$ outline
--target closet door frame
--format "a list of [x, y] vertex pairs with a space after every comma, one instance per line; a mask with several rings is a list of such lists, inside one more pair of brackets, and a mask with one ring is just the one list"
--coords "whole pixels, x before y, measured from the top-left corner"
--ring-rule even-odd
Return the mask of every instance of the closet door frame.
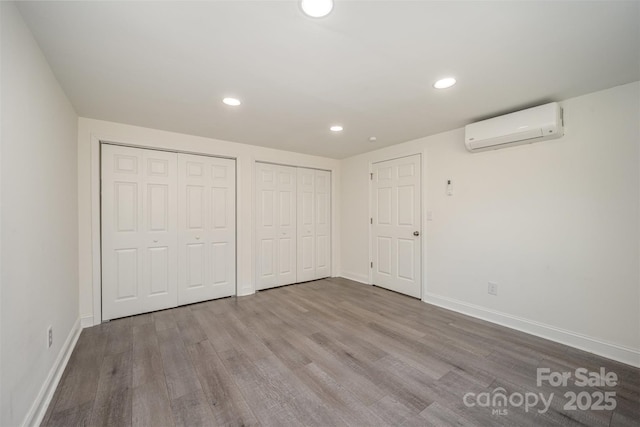
[[91, 161], [91, 180], [90, 184], [91, 190], [91, 236], [92, 290], [93, 313], [91, 317], [83, 317], [79, 320], [81, 328], [97, 325], [103, 322], [102, 297], [102, 231], [101, 224], [102, 212], [101, 161], [101, 149], [103, 144], [134, 148], [146, 150], [150, 150], [217, 158], [229, 159], [235, 162], [235, 175], [236, 196], [234, 201], [235, 205], [235, 222], [236, 228], [235, 239], [236, 243], [234, 256], [235, 260], [235, 295], [238, 295], [238, 223], [238, 190], [239, 186], [238, 171], [238, 161], [237, 157], [192, 151], [186, 151], [172, 148], [141, 144], [121, 142], [115, 139], [91, 135], [91, 145], [90, 149]]

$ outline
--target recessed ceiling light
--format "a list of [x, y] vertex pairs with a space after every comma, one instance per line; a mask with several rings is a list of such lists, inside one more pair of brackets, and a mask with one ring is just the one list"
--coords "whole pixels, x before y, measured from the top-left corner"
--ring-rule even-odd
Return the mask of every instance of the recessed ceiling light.
[[300, 4], [302, 9], [305, 14], [311, 17], [316, 18], [320, 18], [325, 16], [329, 14], [333, 8], [333, 0], [301, 0]]
[[449, 78], [444, 78], [439, 80], [435, 82], [433, 86], [438, 89], [443, 89], [448, 88], [456, 84], [456, 79], [452, 77], [447, 77]]
[[330, 127], [330, 130], [334, 132], [339, 132], [343, 130], [343, 127], [339, 125], [335, 125]]
[[373, 142], [372, 143], [377, 141], [377, 138], [375, 136], [371, 136], [369, 139], [369, 142]]
[[239, 106], [241, 103], [242, 102], [238, 99], [229, 97], [227, 97], [223, 99], [223, 103], [230, 106]]

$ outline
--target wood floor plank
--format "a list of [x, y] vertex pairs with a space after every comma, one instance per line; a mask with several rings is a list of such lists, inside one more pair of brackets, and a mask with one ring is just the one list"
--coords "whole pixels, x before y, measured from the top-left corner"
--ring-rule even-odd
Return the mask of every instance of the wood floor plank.
[[385, 393], [372, 381], [367, 376], [363, 376], [353, 371], [333, 354], [329, 351], [308, 337], [297, 337], [293, 339], [289, 336], [285, 337], [316, 364], [328, 373], [339, 382], [363, 403], [368, 405], [377, 401], [384, 397]]
[[168, 390], [170, 399], [174, 400], [178, 398], [189, 394], [192, 395], [197, 392], [203, 390], [194, 368], [187, 354], [186, 348], [180, 336], [180, 332], [176, 327], [158, 330], [158, 335], [159, 347]]
[[420, 390], [412, 387], [395, 376], [391, 374], [387, 370], [354, 355], [348, 347], [343, 347], [341, 344], [331, 340], [321, 334], [317, 333], [312, 335], [313, 340], [336, 356], [340, 361], [348, 367], [350, 371], [373, 382], [381, 392], [399, 401], [404, 405], [414, 410], [418, 413], [431, 403], [432, 401], [422, 395]]
[[225, 329], [219, 327], [218, 319], [222, 316], [207, 309], [201, 309], [194, 312], [194, 316], [205, 334], [208, 340], [216, 349], [219, 352], [230, 350], [234, 348], [233, 339], [227, 332]]
[[137, 315], [132, 317], [131, 319], [131, 323], [132, 327], [139, 326], [147, 324], [152, 324], [153, 322], [153, 313], [145, 313], [143, 314]]
[[171, 409], [174, 415], [177, 427], [206, 426], [217, 426], [216, 422], [210, 410], [210, 407], [202, 390], [184, 395], [171, 401]]
[[188, 347], [188, 351], [195, 367], [211, 410], [215, 419], [216, 425], [225, 426], [247, 426], [258, 425], [258, 422], [238, 387], [210, 343], [206, 341], [201, 341]]
[[281, 337], [269, 337], [263, 339], [265, 344], [274, 355], [279, 358], [284, 365], [293, 370], [311, 363], [311, 360], [287, 341]]
[[52, 413], [50, 417], [43, 421], [42, 426], [53, 427], [83, 427], [91, 424], [90, 423], [93, 406], [93, 399], [77, 406], [60, 411]]
[[[165, 376], [162, 359], [155, 329], [152, 324], [147, 324], [140, 328], [145, 332], [135, 340], [133, 346], [133, 379], [132, 386], [135, 388], [150, 382], [160, 380], [164, 381]], [[134, 337], [136, 337], [135, 328], [134, 326]]]
[[329, 426], [340, 426], [345, 424], [345, 421], [341, 418], [339, 413], [333, 410], [314, 396], [308, 395], [300, 395], [285, 404], [286, 407], [290, 408], [292, 413], [297, 414], [295, 418], [300, 420], [304, 420], [305, 425], [310, 426], [322, 427]]
[[232, 342], [235, 348], [243, 352], [251, 359], [255, 361], [269, 356], [272, 354], [264, 343], [251, 329], [247, 328], [237, 316], [231, 311], [224, 320], [219, 321], [221, 327], [224, 327], [229, 335], [234, 338]]
[[123, 318], [110, 321], [108, 327], [108, 340], [105, 351], [105, 356], [114, 355], [119, 353], [131, 351], [133, 343], [133, 331], [132, 318]]
[[151, 323], [136, 324], [132, 327], [132, 331], [134, 344], [139, 345], [147, 341], [151, 341], [157, 343], [158, 339], [157, 338], [156, 328], [154, 322], [149, 322]]
[[638, 418], [636, 417], [626, 415], [615, 412], [612, 416], [610, 427], [638, 427]]
[[206, 340], [207, 336], [198, 323], [189, 306], [185, 307], [180, 307], [174, 310], [175, 319], [183, 341], [186, 346], [202, 341]]
[[388, 425], [401, 425], [406, 421], [414, 416], [414, 412], [398, 401], [386, 395], [384, 398], [372, 404], [369, 408]]
[[376, 426], [384, 424], [383, 420], [379, 417], [357, 398], [339, 382], [334, 379], [329, 374], [313, 363], [312, 363], [296, 370], [295, 373], [306, 386], [333, 410], [337, 412], [338, 416], [348, 425], [355, 426], [365, 425], [370, 426]]
[[177, 328], [177, 323], [175, 319], [173, 310], [163, 310], [152, 313], [154, 324], [157, 331], [161, 331], [166, 329]]
[[105, 357], [100, 370], [100, 378], [91, 416], [91, 425], [98, 426], [130, 426], [132, 420], [131, 416], [132, 400], [132, 351], [130, 350]]
[[457, 426], [462, 427], [475, 427], [476, 424], [437, 402], [434, 402], [419, 414], [424, 418], [426, 424], [430, 426], [437, 427]]
[[[177, 426], [190, 425], [243, 426], [251, 425], [278, 426], [471, 426], [636, 426], [640, 417], [640, 369], [441, 308], [376, 287], [361, 285], [339, 277], [264, 291], [248, 297], [228, 298], [111, 321], [82, 331], [41, 425], [52, 426], [96, 425]], [[593, 387], [536, 385], [536, 369], [545, 367], [555, 372], [573, 371], [581, 367], [596, 372], [602, 367], [617, 374], [620, 382], [615, 386]], [[467, 404], [463, 397], [499, 391], [509, 394], [541, 393], [554, 396], [546, 413], [541, 402], [528, 410], [514, 404], [500, 415], [489, 407]], [[614, 392], [617, 406], [613, 411], [567, 411], [565, 391]]]
[[54, 395], [52, 402], [53, 407], [56, 412], [76, 407], [88, 401], [93, 402], [96, 396], [100, 374], [100, 367], [102, 359], [76, 359], [67, 366], [68, 373], [62, 377]]
[[162, 378], [158, 378], [144, 383], [134, 388], [132, 396], [132, 427], [159, 426], [174, 426], [175, 424], [166, 385]]

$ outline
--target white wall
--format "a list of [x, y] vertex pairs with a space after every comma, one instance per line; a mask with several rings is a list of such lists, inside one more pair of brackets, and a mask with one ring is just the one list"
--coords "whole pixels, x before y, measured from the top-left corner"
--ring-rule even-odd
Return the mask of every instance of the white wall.
[[[37, 417], [55, 376], [60, 373], [58, 369], [79, 328], [78, 299], [77, 196], [76, 154], [77, 116], [53, 75], [40, 50], [13, 3], [1, 2], [1, 88], [2, 119], [1, 200], [2, 212], [0, 229], [2, 251], [1, 350], [0, 382], [1, 396], [0, 425], [13, 426], [28, 422], [37, 422]], [[54, 341], [52, 348], [47, 348], [46, 332], [49, 325], [53, 325]]]
[[332, 170], [332, 274], [336, 275], [339, 270], [340, 253], [339, 238], [340, 226], [339, 219], [339, 192], [340, 178], [339, 161], [331, 159], [200, 137], [84, 118], [80, 118], [78, 130], [78, 179], [79, 213], [80, 281], [80, 311], [84, 327], [100, 322], [99, 261], [99, 195], [98, 191], [99, 179], [98, 144], [100, 140], [151, 148], [159, 148], [237, 158], [237, 273], [237, 290], [239, 295], [248, 295], [255, 292], [254, 214], [254, 161], [263, 161], [328, 170]]
[[[560, 341], [629, 363], [640, 365], [640, 208], [639, 144], [640, 138], [640, 85], [638, 82], [563, 101], [566, 135], [561, 139], [499, 150], [472, 154], [463, 149], [464, 130], [460, 129], [342, 160], [342, 275], [366, 282], [368, 278], [368, 216], [368, 175], [370, 162], [420, 152], [425, 156], [423, 230], [427, 232], [423, 300]], [[487, 281], [496, 281], [500, 287], [498, 297], [487, 294]], [[446, 181], [453, 182], [454, 196], [446, 196]], [[433, 212], [433, 221], [426, 222], [426, 210]]]

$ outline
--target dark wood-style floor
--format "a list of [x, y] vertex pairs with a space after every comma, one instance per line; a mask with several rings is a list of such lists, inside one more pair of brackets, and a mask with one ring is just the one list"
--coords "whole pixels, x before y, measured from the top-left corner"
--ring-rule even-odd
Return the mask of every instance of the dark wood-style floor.
[[[389, 291], [341, 279], [329, 279], [260, 292], [253, 296], [224, 299], [117, 320], [83, 330], [42, 424], [49, 426], [99, 425], [124, 426], [223, 425], [308, 426], [545, 425], [637, 425], [640, 418], [640, 370], [549, 341], [441, 309]], [[538, 366], [561, 372], [583, 367], [596, 372], [602, 367], [619, 375], [619, 384], [614, 387], [555, 387], [535, 385]], [[543, 393], [546, 398], [554, 392], [550, 410], [541, 414], [542, 402], [527, 412], [523, 407], [506, 406], [507, 415], [492, 414], [492, 407], [467, 407], [462, 400], [467, 393], [467, 402], [475, 402], [474, 397], [501, 387], [508, 397], [515, 393]], [[564, 410], [566, 391], [581, 392], [615, 391], [616, 410]]]

